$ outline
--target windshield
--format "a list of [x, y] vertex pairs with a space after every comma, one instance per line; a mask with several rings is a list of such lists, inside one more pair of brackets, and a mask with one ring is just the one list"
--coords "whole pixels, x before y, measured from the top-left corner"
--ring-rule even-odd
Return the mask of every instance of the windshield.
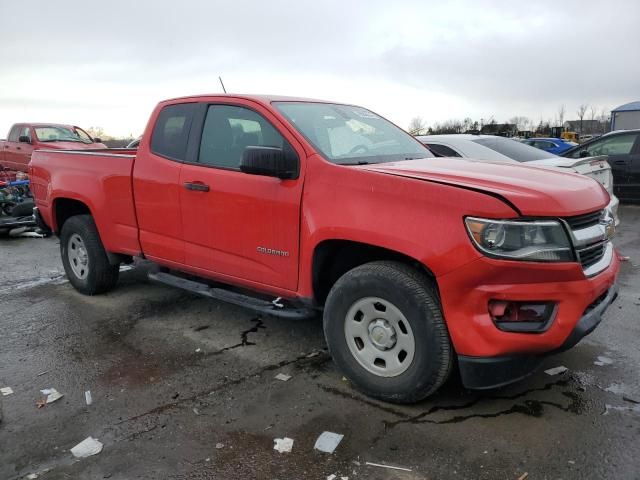
[[346, 105], [304, 102], [273, 102], [275, 106], [316, 149], [327, 159], [333, 163], [344, 165], [351, 165], [389, 162], [434, 157], [427, 148], [407, 133], [369, 110], [359, 107]]
[[471, 141], [491, 149], [519, 162], [527, 162], [537, 160], [556, 158], [558, 156], [545, 151], [508, 138], [500, 137], [493, 137], [489, 138], [482, 138], [474, 139]]
[[75, 127], [53, 126], [44, 126], [40, 127], [35, 127], [36, 136], [40, 142], [54, 142], [58, 141], [73, 142], [79, 142], [87, 144], [92, 143], [91, 139], [85, 132], [80, 129]]

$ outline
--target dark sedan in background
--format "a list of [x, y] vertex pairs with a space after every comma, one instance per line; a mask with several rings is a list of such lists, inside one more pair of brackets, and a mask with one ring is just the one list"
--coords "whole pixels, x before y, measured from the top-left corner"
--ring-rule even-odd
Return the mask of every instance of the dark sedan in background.
[[603, 155], [607, 155], [614, 179], [614, 194], [622, 201], [640, 201], [640, 129], [634, 130], [624, 130], [612, 132], [584, 143], [562, 154], [563, 157], [575, 159]]

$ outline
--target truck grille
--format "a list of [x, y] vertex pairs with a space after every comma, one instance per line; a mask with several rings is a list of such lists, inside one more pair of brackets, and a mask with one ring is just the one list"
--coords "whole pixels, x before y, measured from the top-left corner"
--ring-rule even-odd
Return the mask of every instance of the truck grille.
[[602, 242], [602, 243], [591, 245], [577, 251], [578, 256], [580, 262], [584, 269], [598, 262], [603, 256], [605, 252], [607, 242]]
[[580, 215], [563, 218], [571, 230], [574, 241], [574, 246], [579, 261], [585, 271], [590, 267], [600, 261], [606, 253], [609, 240], [604, 234], [603, 229], [597, 227], [601, 222], [604, 217], [604, 211], [602, 210]]
[[566, 217], [565, 220], [569, 225], [572, 230], [577, 230], [585, 228], [598, 224], [602, 217], [603, 211], [597, 211], [581, 215], [570, 217]]

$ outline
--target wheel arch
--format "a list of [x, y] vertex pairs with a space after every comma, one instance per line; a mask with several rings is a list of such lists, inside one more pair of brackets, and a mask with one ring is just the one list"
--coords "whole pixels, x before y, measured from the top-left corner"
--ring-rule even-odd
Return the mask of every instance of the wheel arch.
[[439, 293], [435, 275], [429, 267], [415, 258], [403, 253], [383, 247], [358, 241], [339, 239], [329, 239], [318, 243], [314, 249], [312, 260], [312, 285], [314, 300], [319, 305], [323, 305], [332, 287], [340, 277], [350, 270], [366, 263], [385, 260], [394, 261], [411, 266], [425, 275], [432, 281], [438, 295]]

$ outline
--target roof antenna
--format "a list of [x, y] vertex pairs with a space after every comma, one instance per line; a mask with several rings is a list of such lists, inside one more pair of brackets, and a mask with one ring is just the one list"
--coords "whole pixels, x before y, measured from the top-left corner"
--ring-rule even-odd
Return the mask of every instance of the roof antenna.
[[221, 84], [223, 91], [226, 94], [227, 93], [222, 79], [219, 75], [219, 80]]

